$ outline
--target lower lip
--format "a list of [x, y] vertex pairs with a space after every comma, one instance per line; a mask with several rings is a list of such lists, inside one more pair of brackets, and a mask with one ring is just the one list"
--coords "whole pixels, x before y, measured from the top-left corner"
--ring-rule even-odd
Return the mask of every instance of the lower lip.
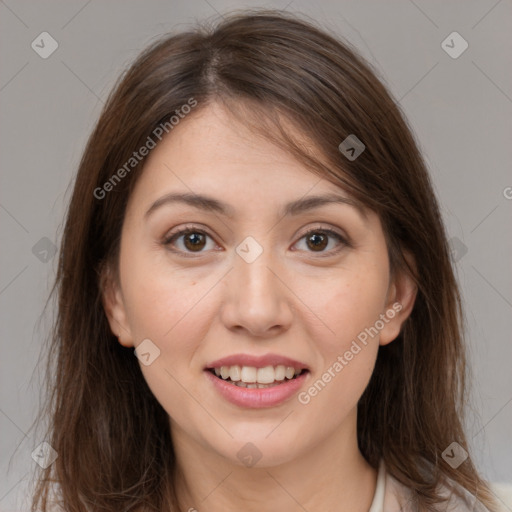
[[216, 389], [225, 399], [234, 404], [241, 407], [254, 408], [264, 408], [277, 406], [290, 398], [297, 393], [307, 377], [309, 372], [304, 372], [296, 378], [292, 379], [271, 387], [258, 389], [259, 388], [243, 388], [228, 382], [214, 375], [210, 371], [205, 370], [206, 375], [210, 380]]

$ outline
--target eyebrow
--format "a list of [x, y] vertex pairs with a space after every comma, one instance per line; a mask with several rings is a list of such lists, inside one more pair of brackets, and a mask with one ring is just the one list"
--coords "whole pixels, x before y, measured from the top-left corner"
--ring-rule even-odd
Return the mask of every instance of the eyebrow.
[[[217, 213], [226, 217], [233, 218], [235, 215], [235, 209], [231, 206], [227, 204], [209, 196], [193, 193], [169, 193], [156, 200], [145, 213], [144, 217], [147, 218], [156, 210], [164, 205], [180, 203], [205, 211]], [[289, 202], [282, 207], [279, 216], [281, 217], [298, 215], [328, 204], [345, 204], [354, 207], [366, 221], [367, 217], [364, 207], [356, 200], [336, 194], [330, 192], [330, 194], [310, 196]]]

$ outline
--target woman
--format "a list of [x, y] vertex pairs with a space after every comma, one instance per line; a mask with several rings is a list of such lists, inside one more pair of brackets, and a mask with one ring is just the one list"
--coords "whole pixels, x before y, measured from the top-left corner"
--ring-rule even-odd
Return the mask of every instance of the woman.
[[165, 37], [145, 50], [115, 86], [84, 152], [67, 216], [56, 286], [60, 298], [52, 346], [56, 363], [47, 410], [51, 420], [47, 440], [59, 456], [44, 471], [34, 497], [33, 510], [56, 502], [66, 510], [209, 510], [319, 510], [387, 512], [397, 510], [495, 510], [489, 489], [472, 464], [463, 428], [465, 361], [459, 296], [439, 209], [424, 163], [402, 114], [370, 67], [350, 46], [295, 16], [273, 10], [232, 15], [217, 25]]

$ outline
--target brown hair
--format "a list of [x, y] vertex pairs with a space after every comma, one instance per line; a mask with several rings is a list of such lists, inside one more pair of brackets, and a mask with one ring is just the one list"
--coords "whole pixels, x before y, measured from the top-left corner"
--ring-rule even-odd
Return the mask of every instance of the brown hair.
[[[277, 11], [256, 10], [233, 14], [213, 27], [205, 23], [192, 30], [164, 37], [147, 48], [120, 79], [112, 91], [83, 153], [67, 215], [53, 295], [58, 291], [58, 309], [48, 354], [47, 401], [39, 412], [50, 418], [47, 439], [59, 456], [40, 476], [31, 508], [46, 511], [53, 483], [65, 511], [178, 510], [173, 483], [177, 472], [167, 415], [145, 382], [133, 350], [120, 345], [111, 332], [102, 304], [102, 277], [109, 266], [116, 271], [121, 229], [127, 201], [143, 166], [144, 158], [100, 200], [95, 194], [147, 139], [156, 127], [193, 98], [199, 103], [192, 115], [213, 101], [222, 102], [240, 120], [293, 154], [312, 171], [338, 185], [380, 216], [388, 246], [391, 268], [411, 272], [418, 287], [415, 306], [396, 340], [379, 350], [374, 373], [358, 405], [358, 436], [360, 452], [375, 469], [383, 458], [389, 473], [412, 490], [417, 510], [433, 510], [439, 500], [438, 485], [449, 477], [494, 511], [490, 490], [469, 458], [455, 470], [440, 455], [454, 440], [469, 451], [462, 423], [467, 398], [461, 303], [442, 221], [426, 167], [405, 119], [374, 71], [349, 44], [295, 15]], [[346, 159], [337, 146], [352, 133], [367, 146], [356, 160]], [[282, 121], [290, 122], [313, 143], [309, 147], [292, 138]], [[420, 272], [416, 273], [403, 256], [409, 252]]]

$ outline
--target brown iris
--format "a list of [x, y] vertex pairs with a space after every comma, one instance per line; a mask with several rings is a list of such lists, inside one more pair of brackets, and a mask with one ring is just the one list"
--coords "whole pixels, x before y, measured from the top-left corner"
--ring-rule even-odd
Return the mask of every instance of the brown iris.
[[[312, 234], [307, 236], [307, 240], [309, 248], [313, 248], [322, 250], [326, 247], [328, 242], [328, 237], [324, 234], [314, 233]], [[313, 244], [311, 247], [309, 244], [311, 241]]]
[[199, 252], [204, 247], [205, 243], [205, 235], [203, 234], [197, 233], [189, 233], [184, 236], [184, 243], [186, 248], [193, 251], [198, 248]]

